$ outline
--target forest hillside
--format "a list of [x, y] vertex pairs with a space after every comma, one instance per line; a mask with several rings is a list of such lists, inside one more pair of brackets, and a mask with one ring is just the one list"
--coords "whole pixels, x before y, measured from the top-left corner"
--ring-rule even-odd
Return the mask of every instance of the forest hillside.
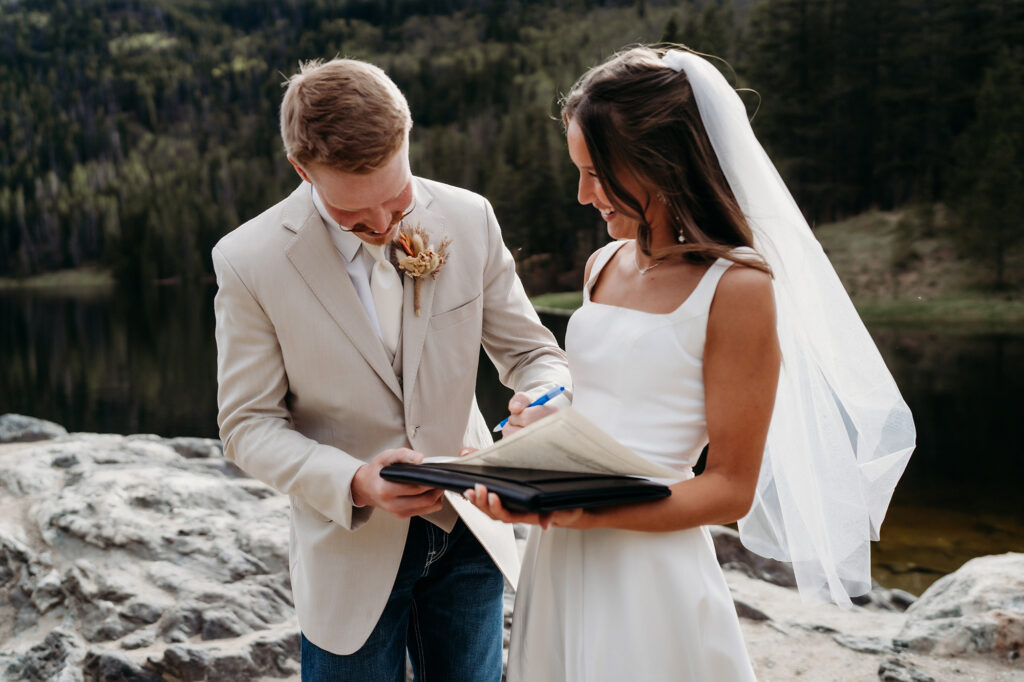
[[1009, 266], [1024, 241], [1024, 3], [1014, 0], [704, 0], [627, 2], [616, 0], [349, 0], [0, 0], [0, 277], [24, 277], [63, 269], [96, 267], [127, 283], [209, 277], [209, 250], [220, 236], [286, 195], [298, 182], [282, 153], [276, 122], [283, 81], [301, 60], [339, 55], [368, 59], [385, 68], [407, 94], [414, 116], [412, 155], [415, 173], [480, 191], [492, 200], [509, 244], [525, 268], [570, 275], [538, 280], [534, 287], [572, 288], [582, 258], [605, 238], [594, 211], [576, 205], [574, 173], [556, 116], [559, 98], [585, 69], [630, 43], [672, 40], [727, 59], [734, 84], [758, 91], [744, 95], [756, 130], [813, 226], [873, 211], [938, 205], [948, 212], [942, 226], [961, 257], [987, 273], [976, 284], [991, 289], [1020, 285], [1021, 275]]

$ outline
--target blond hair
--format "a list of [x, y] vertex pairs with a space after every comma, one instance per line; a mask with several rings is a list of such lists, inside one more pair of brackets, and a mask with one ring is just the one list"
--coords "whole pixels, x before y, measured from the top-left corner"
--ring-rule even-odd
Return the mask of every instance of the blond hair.
[[351, 59], [336, 59], [328, 61], [314, 60], [300, 63], [300, 71], [286, 81], [287, 87], [281, 106], [280, 126], [286, 154], [300, 165], [318, 164], [340, 171], [354, 173], [369, 173], [385, 165], [402, 146], [412, 123], [407, 101], [398, 88], [383, 70], [371, 64]]

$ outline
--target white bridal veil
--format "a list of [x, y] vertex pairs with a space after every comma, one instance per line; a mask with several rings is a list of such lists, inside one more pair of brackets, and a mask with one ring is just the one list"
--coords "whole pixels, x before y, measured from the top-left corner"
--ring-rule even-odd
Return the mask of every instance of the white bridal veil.
[[814, 594], [843, 606], [871, 589], [869, 540], [875, 541], [896, 484], [914, 448], [916, 432], [910, 411], [831, 265], [780, 176], [755, 137], [739, 96], [712, 64], [695, 54], [673, 49], [662, 57], [663, 64], [676, 71], [683, 69], [691, 85], [702, 120], [726, 178], [753, 231], [754, 246], [772, 268], [778, 319], [777, 329], [783, 359], [777, 395], [754, 505], [738, 525], [743, 544], [760, 555], [792, 562], [801, 595]]

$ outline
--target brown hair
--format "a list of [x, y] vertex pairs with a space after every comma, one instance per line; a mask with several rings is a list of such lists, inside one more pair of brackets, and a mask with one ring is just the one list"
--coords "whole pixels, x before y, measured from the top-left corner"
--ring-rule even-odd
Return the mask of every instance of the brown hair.
[[300, 63], [300, 71], [286, 81], [287, 88], [281, 105], [280, 126], [286, 153], [300, 165], [317, 164], [341, 171], [355, 173], [369, 173], [385, 165], [401, 147], [412, 124], [409, 108], [404, 96], [383, 70], [371, 64], [349, 59], [336, 59], [326, 62], [315, 60]]
[[675, 71], [660, 61], [667, 48], [642, 46], [623, 51], [585, 73], [563, 99], [561, 117], [566, 128], [574, 120], [582, 133], [598, 179], [615, 209], [639, 221], [637, 245], [650, 256], [651, 228], [645, 216], [648, 206], [625, 190], [617, 176], [628, 172], [649, 190], [648, 197], [665, 202], [674, 230], [685, 238], [685, 243], [666, 250], [696, 262], [709, 262], [721, 257], [771, 273], [769, 267], [759, 258], [731, 255], [732, 248], [753, 245], [753, 234], [720, 166], [706, 132], [685, 71]]

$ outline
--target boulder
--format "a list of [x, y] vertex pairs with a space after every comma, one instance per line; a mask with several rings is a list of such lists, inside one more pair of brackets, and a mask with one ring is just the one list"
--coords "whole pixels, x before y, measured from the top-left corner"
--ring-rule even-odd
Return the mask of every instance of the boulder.
[[878, 675], [881, 682], [935, 682], [934, 678], [927, 674], [909, 665], [897, 658], [890, 658], [883, 661], [880, 665], [878, 671]]
[[0, 443], [26, 442], [55, 439], [67, 435], [66, 429], [54, 422], [12, 413], [0, 415]]
[[220, 441], [213, 439], [190, 437], [174, 437], [176, 438], [167, 439], [166, 443], [172, 447], [180, 456], [187, 458], [198, 458], [202, 459], [215, 458], [220, 458], [223, 454], [223, 449]]
[[916, 601], [917, 597], [899, 588], [886, 589], [873, 580], [872, 589], [868, 593], [850, 598], [853, 604], [888, 611], [904, 611]]
[[216, 440], [79, 434], [19, 448], [0, 455], [0, 490], [5, 512], [0, 518], [0, 680], [141, 680], [174, 679], [234, 680], [294, 676], [298, 671], [298, 628], [291, 600], [288, 566], [288, 498], [253, 479], [242, 476], [222, 458]]
[[[0, 447], [0, 680], [112, 681], [298, 679], [299, 635], [290, 594], [288, 566], [288, 498], [242, 473], [222, 457], [216, 440], [75, 434], [44, 442]], [[1021, 554], [976, 560], [929, 591], [904, 613], [914, 596], [876, 586], [859, 607], [844, 611], [826, 605], [802, 603], [787, 565], [761, 558], [743, 548], [734, 530], [711, 528], [758, 676], [763, 679], [872, 679], [917, 682], [960, 675], [964, 679], [1017, 680], [1021, 600]], [[998, 651], [1006, 656], [929, 656], [907, 648], [937, 653]], [[506, 645], [514, 598], [509, 590], [505, 598]], [[525, 526], [515, 528], [519, 544], [525, 543]]]
[[897, 646], [919, 652], [944, 655], [991, 654], [1017, 661], [1024, 646], [1024, 553], [1008, 553], [971, 559], [955, 572], [938, 580], [906, 611], [906, 622], [895, 641]]
[[79, 681], [83, 679], [80, 667], [85, 651], [79, 639], [65, 629], [57, 629], [50, 632], [39, 642], [31, 647], [22, 655], [17, 657], [4, 667], [0, 657], [0, 678], [15, 680], [51, 680], [65, 682]]
[[710, 529], [719, 564], [723, 567], [741, 571], [752, 577], [784, 587], [796, 587], [795, 575], [791, 565], [761, 556], [743, 546], [738, 532], [725, 526], [711, 526]]

